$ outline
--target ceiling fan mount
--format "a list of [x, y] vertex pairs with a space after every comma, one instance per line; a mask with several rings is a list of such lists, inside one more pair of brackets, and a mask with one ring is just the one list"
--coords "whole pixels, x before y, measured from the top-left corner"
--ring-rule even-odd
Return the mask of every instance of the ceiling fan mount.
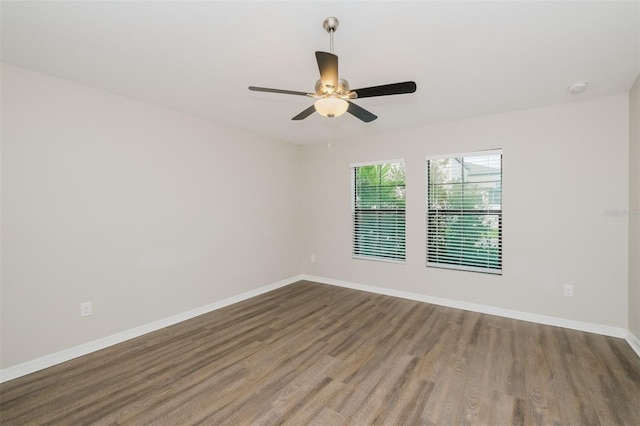
[[323, 22], [323, 27], [326, 31], [330, 33], [330, 34], [336, 31], [339, 25], [339, 19], [335, 17], [331, 16], [326, 18], [325, 18]]
[[336, 117], [348, 112], [363, 121], [368, 122], [375, 120], [377, 116], [353, 103], [351, 99], [402, 94], [415, 92], [417, 87], [415, 82], [409, 81], [365, 88], [361, 89], [350, 90], [348, 80], [338, 78], [338, 57], [334, 53], [334, 43], [333, 36], [339, 25], [337, 17], [326, 17], [323, 23], [323, 28], [330, 34], [330, 52], [315, 51], [315, 53], [320, 73], [320, 79], [316, 81], [314, 93], [302, 92], [253, 86], [249, 86], [249, 90], [274, 93], [307, 96], [316, 99], [313, 105], [291, 119], [294, 120], [303, 120], [315, 112], [327, 117]]

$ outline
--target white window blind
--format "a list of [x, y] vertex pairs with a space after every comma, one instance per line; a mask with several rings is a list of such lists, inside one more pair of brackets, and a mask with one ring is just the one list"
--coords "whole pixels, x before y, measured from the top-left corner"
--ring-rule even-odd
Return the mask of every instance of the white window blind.
[[431, 157], [427, 159], [427, 266], [501, 274], [502, 270], [502, 150], [493, 150], [466, 154], [456, 154], [444, 157]]
[[404, 160], [394, 160], [389, 162], [352, 165], [352, 185], [353, 241], [353, 257], [371, 259], [403, 262], [405, 258], [405, 168]]

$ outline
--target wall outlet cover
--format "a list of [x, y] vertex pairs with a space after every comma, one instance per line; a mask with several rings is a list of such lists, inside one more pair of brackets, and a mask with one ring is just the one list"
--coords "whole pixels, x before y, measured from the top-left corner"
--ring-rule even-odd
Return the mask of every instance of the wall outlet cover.
[[92, 315], [92, 302], [88, 301], [90, 302], [84, 302], [80, 304], [80, 317], [84, 317]]
[[572, 297], [574, 294], [574, 290], [573, 285], [567, 284], [565, 284], [563, 290], [563, 295], [568, 297]]

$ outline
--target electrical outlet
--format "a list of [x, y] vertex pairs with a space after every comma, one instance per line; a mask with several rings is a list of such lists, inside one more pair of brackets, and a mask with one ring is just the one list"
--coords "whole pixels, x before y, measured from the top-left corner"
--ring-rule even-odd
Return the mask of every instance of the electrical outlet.
[[564, 284], [564, 286], [563, 295], [569, 297], [573, 297], [574, 293], [574, 290], [573, 285], [568, 284]]
[[310, 260], [313, 264], [314, 263], [316, 262], [316, 258], [315, 254], [311, 254], [310, 256]]
[[92, 315], [92, 302], [90, 301], [88, 302], [84, 302], [80, 304], [80, 317], [84, 317]]

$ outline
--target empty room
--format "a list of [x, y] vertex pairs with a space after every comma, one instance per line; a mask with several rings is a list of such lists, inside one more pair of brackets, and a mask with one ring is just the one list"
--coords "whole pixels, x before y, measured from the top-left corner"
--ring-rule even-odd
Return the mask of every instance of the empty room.
[[257, 425], [640, 425], [640, 0], [621, 1], [0, 1], [0, 129], [1, 143], [0, 424]]

